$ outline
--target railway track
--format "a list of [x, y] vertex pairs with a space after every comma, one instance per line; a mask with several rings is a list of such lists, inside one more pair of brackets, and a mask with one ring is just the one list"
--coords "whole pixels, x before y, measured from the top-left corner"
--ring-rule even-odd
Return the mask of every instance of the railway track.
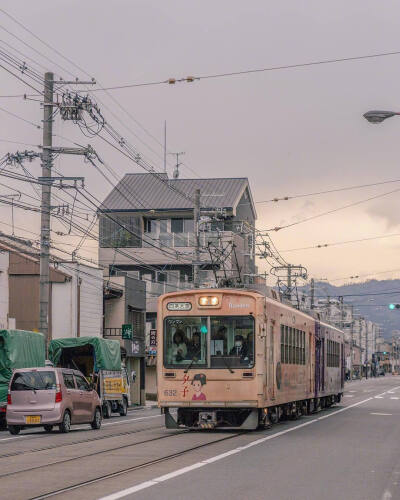
[[[237, 437], [247, 433], [245, 432], [239, 432], [207, 443], [197, 445], [181, 451], [159, 458], [145, 462], [141, 464], [121, 469], [117, 471], [84, 481], [37, 496], [31, 497], [28, 500], [40, 500], [53, 497], [62, 494], [96, 483], [103, 481], [141, 469], [167, 461], [197, 450]], [[72, 460], [76, 460], [80, 458], [85, 458], [86, 456], [70, 459]], [[113, 450], [108, 450], [98, 453], [106, 453]], [[45, 465], [37, 468], [43, 468], [48, 467]], [[137, 443], [131, 446], [143, 443]], [[12, 473], [7, 475], [12, 475]]]
[[62, 443], [24, 450], [22, 450], [6, 453], [0, 455], [0, 460], [3, 458], [7, 458], [22, 455], [27, 453], [31, 453], [45, 451], [54, 449], [58, 448], [71, 446], [83, 443], [88, 443], [122, 436], [126, 436], [143, 432], [150, 430], [161, 429], [166, 427], [163, 425], [153, 427], [149, 427], [128, 431], [93, 437], [91, 438], [83, 439], [66, 443]]
[[[179, 432], [137, 442], [124, 445], [120, 445], [115, 447], [97, 451], [81, 455], [76, 457], [72, 457], [64, 460], [60, 460], [41, 465], [36, 466], [23, 469], [17, 471], [0, 474], [0, 479], [2, 478], [34, 471], [40, 469], [53, 466], [67, 463], [78, 460], [83, 459], [102, 454], [104, 454], [123, 449], [145, 444], [152, 442], [174, 437], [178, 435], [185, 434], [190, 431], [184, 430]], [[80, 444], [79, 442], [74, 444]], [[57, 448], [56, 446], [51, 448]], [[28, 452], [23, 452], [24, 454]]]

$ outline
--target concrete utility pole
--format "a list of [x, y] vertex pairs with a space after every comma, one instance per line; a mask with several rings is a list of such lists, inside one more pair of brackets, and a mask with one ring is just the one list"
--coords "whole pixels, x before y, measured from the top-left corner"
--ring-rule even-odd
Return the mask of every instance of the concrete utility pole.
[[193, 266], [193, 280], [195, 288], [199, 288], [200, 282], [199, 272], [200, 252], [200, 236], [199, 231], [200, 209], [200, 204], [201, 194], [200, 189], [195, 189], [194, 206], [194, 222], [195, 244], [195, 252]]
[[[48, 346], [49, 338], [48, 322], [49, 312], [49, 259], [50, 237], [50, 217], [51, 195], [51, 184], [42, 184], [41, 215], [41, 229], [40, 252], [40, 294], [39, 329], [45, 335], [46, 351]], [[54, 74], [51, 72], [46, 72], [44, 80], [44, 96], [43, 105], [44, 109], [43, 128], [42, 170], [42, 177], [51, 177], [52, 159], [52, 150], [53, 100]]]
[[314, 309], [315, 291], [315, 282], [313, 277], [311, 280], [311, 300], [310, 309], [312, 310]]
[[287, 281], [288, 285], [287, 292], [287, 298], [290, 302], [291, 301], [292, 295], [292, 273], [291, 264], [288, 264], [287, 273]]

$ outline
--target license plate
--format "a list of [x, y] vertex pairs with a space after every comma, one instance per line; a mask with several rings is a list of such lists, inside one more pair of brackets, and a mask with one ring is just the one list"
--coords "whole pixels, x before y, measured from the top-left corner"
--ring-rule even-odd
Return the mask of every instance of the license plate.
[[25, 419], [25, 423], [28, 424], [40, 424], [41, 422], [41, 416], [26, 416]]

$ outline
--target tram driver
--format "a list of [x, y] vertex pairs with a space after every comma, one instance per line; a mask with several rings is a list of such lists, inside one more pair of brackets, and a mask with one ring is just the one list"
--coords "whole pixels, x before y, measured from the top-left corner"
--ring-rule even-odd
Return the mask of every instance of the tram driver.
[[239, 359], [242, 361], [248, 361], [248, 345], [244, 340], [242, 335], [236, 335], [235, 338], [235, 343], [230, 352], [230, 355], [236, 356], [241, 358]]

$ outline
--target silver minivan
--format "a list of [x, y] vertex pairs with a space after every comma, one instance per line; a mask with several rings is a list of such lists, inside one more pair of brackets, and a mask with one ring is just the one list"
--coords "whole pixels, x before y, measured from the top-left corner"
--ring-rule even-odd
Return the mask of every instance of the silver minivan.
[[51, 432], [54, 426], [58, 426], [61, 433], [69, 432], [72, 424], [90, 423], [93, 429], [100, 429], [102, 420], [101, 404], [98, 394], [87, 381], [81, 372], [69, 369], [48, 367], [41, 368], [27, 368], [15, 370], [10, 381], [8, 394], [6, 418], [10, 434], [18, 434], [21, 429], [36, 426], [43, 426], [46, 432]]

